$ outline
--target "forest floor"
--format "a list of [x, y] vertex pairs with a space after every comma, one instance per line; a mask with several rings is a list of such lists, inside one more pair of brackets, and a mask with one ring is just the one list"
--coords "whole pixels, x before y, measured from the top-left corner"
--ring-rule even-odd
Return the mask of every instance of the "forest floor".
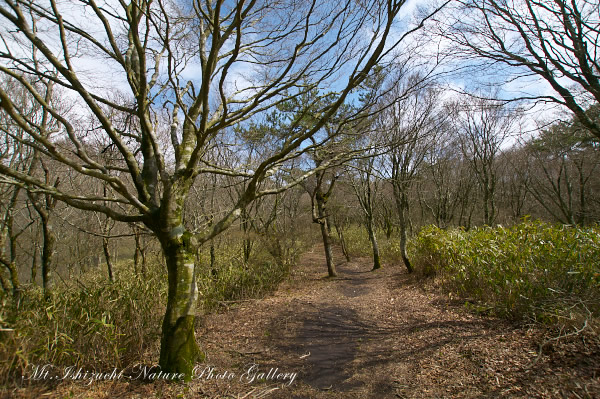
[[370, 260], [365, 258], [344, 262], [340, 253], [336, 253], [338, 278], [327, 278], [324, 257], [318, 246], [311, 252], [304, 254], [290, 276], [275, 293], [264, 299], [225, 304], [219, 312], [204, 317], [198, 327], [197, 336], [207, 354], [206, 362], [198, 366], [195, 379], [188, 384], [146, 383], [98, 383], [93, 387], [71, 384], [46, 393], [44, 397], [79, 398], [273, 398], [281, 399], [359, 398], [589, 398], [600, 397], [600, 346], [587, 342], [583, 336], [548, 343], [539, 357], [539, 343], [550, 337], [548, 332], [473, 313], [460, 301], [443, 294], [431, 281], [421, 282], [409, 275], [398, 265], [389, 265], [372, 273]]

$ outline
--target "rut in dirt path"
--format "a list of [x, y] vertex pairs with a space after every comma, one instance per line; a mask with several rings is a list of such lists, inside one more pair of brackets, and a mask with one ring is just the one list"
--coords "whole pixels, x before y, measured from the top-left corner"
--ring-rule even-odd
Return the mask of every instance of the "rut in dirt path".
[[[382, 277], [372, 273], [366, 262], [345, 262], [336, 265], [338, 277], [330, 280], [331, 290], [323, 291], [324, 296], [297, 305], [305, 311], [297, 313], [293, 316], [302, 323], [292, 337], [281, 330], [273, 340], [279, 350], [289, 353], [301, 353], [306, 356], [305, 369], [302, 380], [307, 384], [318, 389], [333, 389], [342, 392], [355, 388], [361, 383], [348, 381], [354, 375], [353, 364], [359, 352], [360, 343], [382, 333], [376, 329], [373, 320], [364, 319], [354, 305], [361, 297], [365, 297], [375, 289], [375, 284], [382, 284]], [[274, 321], [278, 320], [281, 316], [275, 316]], [[311, 305], [307, 311], [305, 304]], [[275, 324], [272, 329], [278, 330]]]

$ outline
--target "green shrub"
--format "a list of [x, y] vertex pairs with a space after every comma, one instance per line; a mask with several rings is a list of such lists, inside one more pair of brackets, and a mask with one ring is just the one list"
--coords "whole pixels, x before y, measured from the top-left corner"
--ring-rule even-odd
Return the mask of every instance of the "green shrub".
[[[167, 299], [167, 277], [163, 265], [157, 263], [149, 264], [146, 275], [136, 275], [129, 261], [115, 267], [116, 279], [112, 284], [106, 277], [104, 270], [95, 269], [57, 286], [52, 295], [46, 298], [38, 286], [27, 286], [22, 295], [22, 299], [17, 308], [9, 297], [3, 297], [0, 309], [0, 326], [14, 329], [14, 334], [8, 339], [0, 339], [0, 384], [7, 384], [10, 380], [17, 381], [35, 365], [51, 364], [56, 367], [77, 366], [92, 369], [110, 370], [115, 367], [121, 368], [143, 361], [152, 362], [156, 361], [160, 341], [161, 327]], [[282, 255], [277, 260], [258, 244], [254, 255], [247, 264], [241, 261], [240, 241], [232, 240], [217, 251], [216, 273], [206, 267], [206, 259], [202, 256], [199, 263], [198, 285], [201, 292], [199, 307], [206, 312], [212, 310], [222, 301], [259, 297], [275, 289], [285, 277], [299, 254], [300, 246], [281, 249]]]
[[[372, 257], [372, 247], [368, 235], [364, 226], [360, 225], [350, 225], [344, 232], [344, 236], [350, 257]], [[383, 263], [388, 264], [403, 264], [400, 249], [399, 239], [393, 236], [388, 240], [383, 231], [377, 231], [377, 239], [381, 258]]]
[[[289, 273], [291, 267], [296, 261], [302, 249], [301, 243], [295, 243], [285, 248], [278, 251], [277, 260], [261, 243], [256, 243], [252, 256], [248, 262], [243, 261], [239, 242], [233, 241], [222, 246], [216, 257], [214, 270], [204, 267], [199, 279], [199, 287], [202, 294], [200, 305], [204, 312], [210, 312], [222, 302], [261, 297], [275, 290]], [[201, 258], [201, 264], [207, 265], [209, 257], [207, 249]]]
[[458, 229], [442, 230], [435, 227], [426, 227], [413, 239], [411, 253], [418, 272], [428, 276], [438, 276], [448, 289], [463, 297], [476, 300], [492, 308], [497, 314], [511, 318], [530, 316], [538, 320], [557, 322], [561, 320], [596, 315], [600, 308], [600, 228], [596, 226], [587, 228], [551, 225], [540, 222], [527, 221], [509, 228], [499, 227], [493, 228], [485, 227], [473, 229], [467, 232]]
[[[352, 257], [372, 257], [372, 252], [371, 243], [365, 228], [361, 225], [353, 224], [344, 229], [344, 237], [349, 255]], [[337, 240], [337, 236], [334, 231], [333, 237], [334, 235]]]
[[82, 367], [105, 368], [119, 367], [134, 362], [138, 362], [148, 346], [156, 343], [160, 333], [161, 320], [166, 302], [166, 280], [160, 267], [153, 265], [144, 276], [135, 275], [130, 268], [119, 268], [118, 279], [111, 284], [100, 271], [94, 270], [64, 286], [58, 286], [49, 297], [44, 296], [40, 288], [35, 286], [27, 287], [17, 308], [13, 304], [5, 303], [1, 310], [3, 322], [15, 331], [13, 338], [0, 343], [0, 355], [3, 360], [0, 374], [6, 378], [10, 375], [19, 376], [32, 364], [52, 364], [58, 366], [78, 365]]

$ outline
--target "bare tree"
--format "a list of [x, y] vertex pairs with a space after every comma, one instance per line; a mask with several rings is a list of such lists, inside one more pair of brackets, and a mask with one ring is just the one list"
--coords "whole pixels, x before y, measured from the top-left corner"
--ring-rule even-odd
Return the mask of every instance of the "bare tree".
[[342, 252], [347, 262], [351, 262], [351, 258], [347, 243], [345, 234], [344, 232], [350, 224], [350, 218], [347, 211], [347, 204], [341, 205], [340, 201], [336, 201], [333, 207], [335, 208], [333, 212], [332, 222], [336, 231]]
[[[57, 203], [57, 199], [46, 193], [43, 194], [29, 191], [28, 195], [31, 203], [38, 214], [40, 219], [42, 230], [42, 284], [45, 295], [48, 295], [52, 289], [53, 282], [52, 275], [54, 267], [53, 260], [56, 249], [56, 234], [54, 233], [51, 218], [54, 209]], [[57, 188], [60, 183], [60, 178], [52, 174], [41, 153], [37, 148], [33, 148], [32, 154], [32, 158], [28, 173], [31, 177], [37, 174], [37, 168], [41, 168], [43, 172], [43, 180], [45, 184]], [[52, 133], [56, 133], [56, 124], [47, 109], [42, 109], [40, 113], [39, 123], [46, 139]], [[56, 102], [53, 90], [53, 83], [49, 81], [39, 83], [38, 86], [43, 86], [40, 92], [45, 93], [45, 101], [49, 103]], [[31, 101], [35, 106], [40, 107], [35, 101]], [[22, 95], [29, 97], [25, 91]]]
[[[336, 277], [337, 273], [333, 257], [331, 231], [331, 216], [327, 206], [330, 199], [339, 176], [335, 172], [337, 171], [330, 169], [316, 171], [314, 178], [303, 184], [311, 197], [312, 222], [319, 224], [321, 232], [327, 267], [329, 277]], [[314, 160], [317, 168], [325, 161], [315, 157]]]
[[[584, 112], [591, 104], [600, 102], [600, 63], [597, 51], [600, 35], [600, 14], [598, 1], [589, 0], [459, 0], [439, 22], [438, 33], [452, 41], [449, 50], [456, 56], [462, 55], [461, 61], [473, 62], [472, 67], [491, 71], [498, 76], [505, 76], [507, 81], [530, 80], [532, 76], [547, 82], [556, 94], [550, 95], [543, 93], [524, 93], [517, 96], [522, 99], [531, 99], [560, 104], [571, 110], [583, 125], [596, 137], [600, 137], [600, 123]], [[477, 59], [485, 61], [475, 64]]]
[[470, 224], [465, 222], [464, 216], [470, 213], [469, 207], [474, 207], [471, 193], [474, 185], [470, 169], [463, 157], [458, 144], [457, 139], [449, 125], [441, 128], [442, 132], [437, 138], [431, 152], [422, 168], [417, 188], [419, 202], [424, 211], [432, 216], [436, 225], [441, 228], [447, 228], [453, 223], [465, 226]]
[[[56, 251], [56, 235], [51, 221], [51, 217], [58, 200], [47, 193], [42, 194], [33, 192], [28, 192], [30, 201], [39, 216], [42, 230], [42, 251], [41, 255], [42, 277], [42, 286], [46, 296], [52, 289], [53, 282], [52, 276], [54, 267], [53, 262], [54, 255]], [[34, 153], [34, 158], [30, 168], [29, 174], [32, 175], [37, 162], [41, 163], [44, 174], [44, 182], [56, 188], [59, 186], [60, 180], [58, 176], [52, 180], [49, 168]]]
[[406, 249], [408, 233], [409, 190], [415, 181], [420, 167], [423, 163], [433, 146], [441, 122], [437, 113], [438, 99], [439, 94], [433, 87], [421, 86], [422, 78], [417, 75], [409, 77], [398, 85], [392, 93], [399, 91], [402, 95], [392, 94], [394, 99], [399, 99], [386, 108], [377, 122], [379, 128], [387, 137], [387, 158], [384, 163], [385, 175], [391, 185], [398, 215], [398, 224], [400, 235], [400, 249], [402, 258], [409, 273], [413, 271]]
[[[262, 200], [256, 203], [254, 218], [252, 220], [253, 228], [262, 244], [273, 257], [277, 264], [281, 267], [290, 266], [297, 256], [297, 246], [299, 227], [302, 222], [299, 218], [301, 212], [300, 199], [304, 193], [303, 189], [298, 186], [272, 196], [262, 198]], [[271, 177], [270, 185], [274, 188], [285, 186], [287, 175], [283, 173], [277, 173]]]
[[525, 214], [529, 198], [530, 178], [527, 154], [525, 150], [521, 145], [515, 144], [514, 146], [506, 150], [501, 154], [500, 161], [502, 165], [500, 180], [501, 185], [500, 189], [503, 199], [504, 206], [511, 222], [518, 222]]
[[381, 179], [376, 174], [376, 170], [381, 159], [375, 155], [357, 160], [350, 171], [350, 183], [353, 188], [364, 216], [364, 222], [371, 245], [373, 254], [373, 270], [381, 269], [381, 260], [378, 242], [376, 232], [376, 215], [377, 201]]
[[498, 159], [502, 146], [513, 132], [518, 120], [518, 113], [494, 101], [481, 98], [471, 98], [460, 104], [456, 104], [455, 113], [455, 123], [461, 137], [460, 144], [464, 156], [469, 162], [478, 182], [483, 199], [483, 223], [492, 226], [497, 215], [496, 202], [496, 188], [498, 181]]
[[590, 206], [596, 196], [592, 187], [592, 179], [597, 173], [600, 162], [597, 151], [597, 144], [589, 140], [589, 134], [586, 129], [581, 129], [581, 124], [558, 123], [543, 132], [540, 136], [529, 141], [525, 147], [528, 157], [528, 181], [527, 190], [540, 205], [558, 222], [568, 224], [585, 224], [589, 221], [597, 218]]
[[[16, 261], [17, 251], [17, 239], [24, 229], [18, 229], [14, 222], [14, 216], [17, 211], [19, 204], [19, 196], [21, 189], [17, 187], [3, 183], [0, 187], [0, 191], [2, 218], [0, 221], [0, 262], [3, 266], [0, 272], [0, 281], [3, 291], [7, 293], [11, 292], [15, 300], [19, 300], [21, 287]], [[10, 166], [17, 167], [24, 162], [19, 155], [17, 158], [10, 157]], [[9, 274], [7, 279], [5, 272]]]
[[[195, 338], [194, 326], [197, 298], [195, 250], [228, 228], [255, 198], [283, 191], [286, 187], [268, 189], [263, 184], [270, 172], [328, 140], [317, 135], [373, 67], [391, 54], [407, 35], [397, 35], [396, 20], [404, 0], [357, 2], [351, 0], [339, 2], [260, 1], [214, 2], [163, 0], [133, 0], [119, 3], [82, 0], [72, 2], [5, 0], [0, 6], [2, 44], [0, 72], [15, 79], [59, 124], [62, 136], [71, 146], [60, 146], [46, 135], [43, 127], [18, 109], [7, 90], [0, 90], [0, 105], [5, 115], [26, 133], [20, 144], [30, 146], [82, 176], [102, 181], [110, 188], [105, 196], [85, 190], [74, 192], [67, 185], [56, 187], [0, 162], [0, 173], [17, 185], [51, 195], [73, 207], [103, 213], [116, 221], [144, 223], [156, 236], [161, 244], [168, 270], [168, 300], [162, 327], [160, 365], [163, 371], [183, 374], [191, 379], [194, 363], [201, 354]], [[315, 89], [327, 88], [335, 90], [335, 97], [320, 108], [311, 127], [298, 129], [296, 123], [269, 143], [271, 149], [246, 172], [237, 165], [211, 163], [204, 155], [214, 145], [235, 137], [233, 127], [265, 114], [270, 108]], [[223, 215], [205, 230], [192, 235], [183, 219], [186, 198], [196, 177], [212, 173], [233, 176], [246, 181], [245, 189]], [[88, 117], [90, 131], [83, 130], [71, 114], [55, 108], [31, 82], [30, 77], [52, 81], [78, 104], [74, 109]], [[101, 135], [120, 159], [107, 164], [87, 150], [86, 142], [89, 132]], [[84, 60], [98, 60], [94, 77], [86, 70]], [[117, 96], [113, 82], [123, 82]], [[314, 172], [308, 171], [297, 178], [301, 181]], [[335, 158], [316, 168], [325, 169]]]
[[[0, 212], [0, 263], [3, 267], [0, 271], [0, 282], [5, 293], [12, 291], [13, 298], [18, 299], [20, 295], [20, 281], [16, 262], [17, 256], [17, 239], [26, 230], [15, 223], [16, 216], [20, 208], [24, 203], [22, 196], [22, 188], [14, 185], [0, 176]], [[2, 140], [0, 144], [0, 164], [25, 174], [31, 174], [35, 168], [37, 161], [35, 149], [30, 148], [23, 142], [28, 134], [4, 112], [0, 108], [0, 136]], [[42, 115], [46, 115], [40, 106], [27, 95], [27, 91], [22, 89], [16, 81], [6, 77], [2, 82], [2, 90], [10, 91], [12, 95], [13, 106], [37, 123], [48, 123]], [[5, 270], [8, 274], [8, 279], [5, 274]]]
[[[352, 154], [363, 151], [359, 149], [350, 150], [350, 143], [354, 143], [356, 138], [353, 128], [341, 124], [331, 123], [324, 127], [327, 142], [323, 145], [315, 148], [309, 155], [316, 171], [313, 178], [305, 182], [304, 186], [311, 196], [312, 220], [320, 226], [329, 277], [336, 277], [337, 273], [333, 257], [331, 231], [333, 218], [328, 205], [338, 181], [341, 176], [342, 169], [337, 167], [346, 161], [352, 159]], [[339, 134], [341, 129], [349, 135]], [[314, 137], [312, 145], [316, 144]]]

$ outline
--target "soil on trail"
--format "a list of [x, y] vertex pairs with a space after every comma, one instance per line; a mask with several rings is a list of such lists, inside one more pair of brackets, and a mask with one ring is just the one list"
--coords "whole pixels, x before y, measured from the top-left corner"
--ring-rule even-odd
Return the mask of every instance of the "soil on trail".
[[315, 247], [312, 252], [304, 254], [290, 276], [273, 295], [263, 299], [224, 304], [220, 312], [200, 318], [196, 334], [207, 355], [205, 362], [198, 365], [194, 380], [186, 385], [163, 382], [97, 383], [89, 387], [82, 384], [60, 385], [56, 391], [43, 393], [44, 397], [71, 398], [273, 398], [277, 399], [364, 398], [600, 398], [600, 350], [597, 339], [590, 342], [580, 337], [547, 345], [538, 358], [538, 344], [542, 339], [542, 332], [517, 326], [506, 321], [474, 314], [465, 308], [464, 301], [452, 300], [429, 283], [424, 283], [405, 273], [400, 265], [388, 265], [372, 273], [370, 260], [365, 258], [345, 262], [339, 251], [335, 253], [339, 278], [325, 278], [326, 270], [322, 247]]
[[[545, 349], [538, 360], [539, 331], [523, 328], [502, 320], [480, 316], [466, 311], [463, 301], [453, 301], [436, 289], [417, 282], [397, 265], [372, 272], [370, 260], [364, 258], [345, 263], [340, 253], [336, 253], [338, 278], [325, 278], [326, 268], [322, 251], [316, 246], [313, 251], [304, 255], [288, 281], [273, 295], [265, 299], [240, 303], [221, 313], [208, 316], [199, 332], [208, 354], [206, 363], [214, 366], [214, 371], [235, 370], [237, 377], [229, 381], [201, 381], [204, 385], [201, 391], [208, 396], [290, 398], [491, 398], [502, 397], [521, 398], [600, 397], [600, 351], [597, 345], [568, 343]], [[285, 373], [297, 373], [293, 383], [288, 386]]]

